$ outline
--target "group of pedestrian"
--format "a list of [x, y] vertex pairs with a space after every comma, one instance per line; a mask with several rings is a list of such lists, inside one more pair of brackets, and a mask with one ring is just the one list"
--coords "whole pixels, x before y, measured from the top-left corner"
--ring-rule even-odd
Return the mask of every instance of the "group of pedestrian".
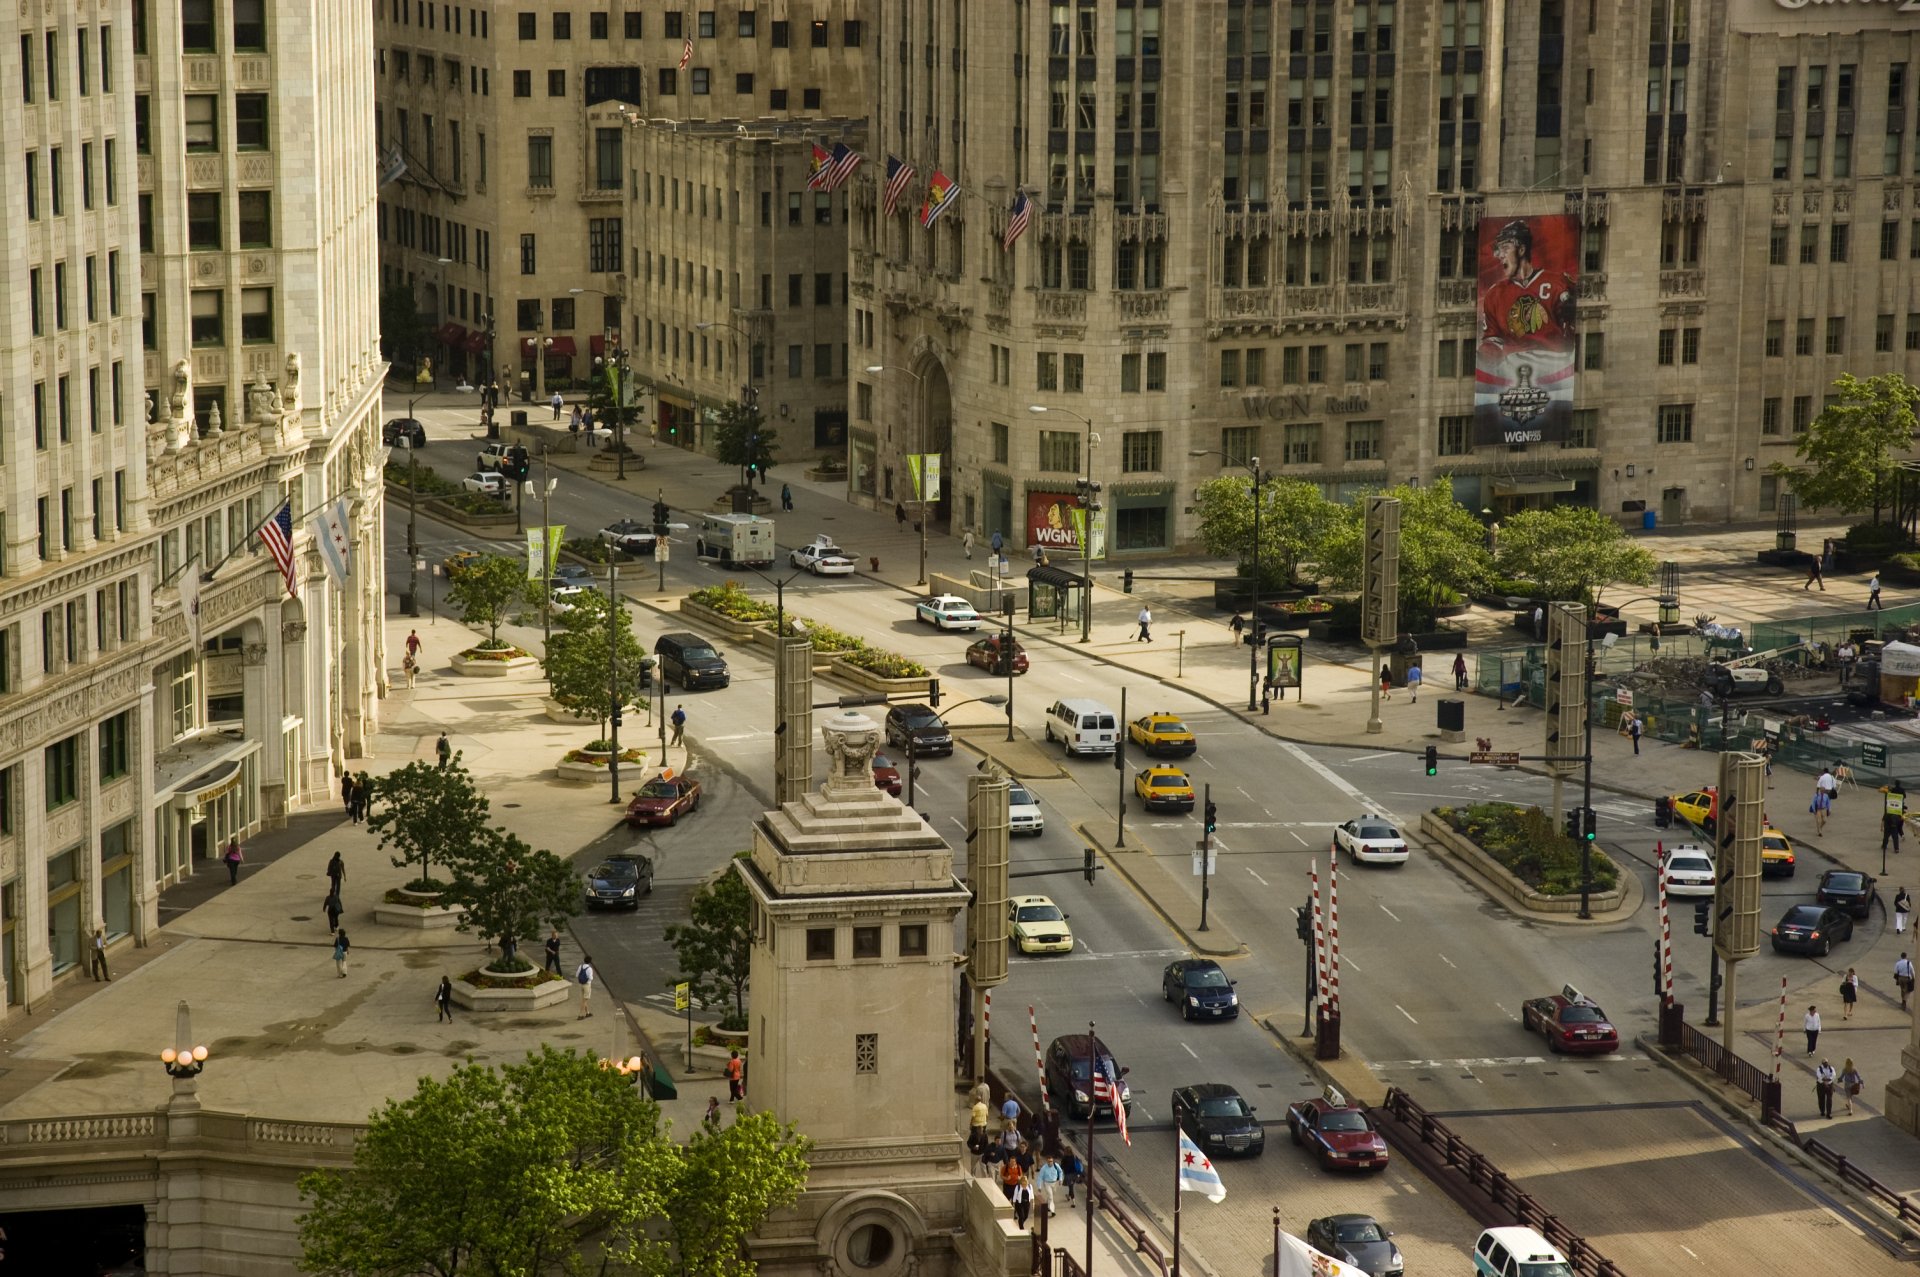
[[346, 813], [353, 824], [362, 824], [370, 813], [373, 791], [373, 782], [365, 771], [343, 773], [341, 785], [341, 794]]
[[1040, 1209], [1052, 1217], [1059, 1209], [1061, 1188], [1065, 1187], [1067, 1204], [1072, 1205], [1084, 1164], [1069, 1148], [1061, 1153], [1035, 1150], [1033, 1138], [1021, 1130], [1022, 1108], [1010, 1094], [999, 1108], [1000, 1128], [998, 1135], [989, 1133], [989, 1093], [984, 1084], [976, 1088], [970, 1111], [968, 1145], [973, 1158], [973, 1174], [996, 1179], [1014, 1210], [1017, 1225], [1023, 1229]]
[[1845, 1115], [1853, 1115], [1853, 1097], [1860, 1095], [1864, 1088], [1864, 1078], [1852, 1058], [1847, 1057], [1838, 1073], [1825, 1057], [1815, 1070], [1816, 1096], [1820, 1118], [1833, 1118], [1833, 1097], [1837, 1085], [1845, 1098]]
[[345, 873], [344, 859], [337, 850], [331, 858], [327, 866], [327, 874], [330, 884], [328, 894], [323, 901], [322, 907], [326, 911], [330, 933], [339, 930], [339, 920], [344, 911], [341, 894]]

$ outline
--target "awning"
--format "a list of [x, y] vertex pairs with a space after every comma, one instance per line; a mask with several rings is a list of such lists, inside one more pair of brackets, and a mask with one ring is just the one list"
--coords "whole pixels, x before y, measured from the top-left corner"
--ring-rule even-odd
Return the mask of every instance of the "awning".
[[467, 334], [464, 344], [467, 351], [471, 353], [480, 353], [486, 350], [488, 342], [487, 335], [484, 331], [475, 330]]
[[180, 785], [173, 796], [174, 805], [183, 808], [199, 807], [231, 791], [239, 785], [242, 775], [242, 763], [238, 760], [228, 760], [194, 776]]
[[1047, 565], [1035, 565], [1026, 573], [1029, 582], [1066, 589], [1079, 589], [1085, 586], [1087, 578], [1080, 574], [1069, 572]]
[[436, 338], [442, 344], [450, 347], [459, 346], [465, 342], [467, 335], [467, 330], [462, 324], [450, 321], [443, 324], [436, 331]]
[[1491, 486], [1494, 496], [1514, 496], [1573, 492], [1576, 486], [1574, 480], [1557, 474], [1526, 474], [1494, 479]]
[[548, 353], [550, 357], [561, 357], [571, 359], [576, 355], [576, 346], [573, 338], [569, 336], [556, 336], [551, 339]]
[[589, 350], [591, 355], [597, 357], [603, 353], [605, 345], [605, 334], [594, 334], [589, 337]]

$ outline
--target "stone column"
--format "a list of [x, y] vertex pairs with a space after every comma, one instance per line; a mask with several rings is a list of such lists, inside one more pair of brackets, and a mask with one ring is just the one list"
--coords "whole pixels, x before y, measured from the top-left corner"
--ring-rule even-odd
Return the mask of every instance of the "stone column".
[[1882, 1111], [1890, 1123], [1911, 1135], [1920, 1136], [1920, 1000], [1908, 999], [1915, 1009], [1909, 1012], [1909, 1040], [1902, 1052], [1903, 1074], [1886, 1085]]
[[288, 784], [281, 727], [286, 713], [282, 681], [269, 675], [281, 667], [282, 628], [277, 624], [278, 602], [267, 606], [269, 615], [265, 623], [250, 623], [242, 646], [243, 729], [246, 736], [261, 743], [260, 806], [263, 827], [278, 827], [286, 817]]
[[774, 738], [775, 806], [798, 800], [811, 789], [813, 746], [811, 705], [813, 641], [803, 636], [781, 636], [776, 660], [775, 719], [778, 729]]

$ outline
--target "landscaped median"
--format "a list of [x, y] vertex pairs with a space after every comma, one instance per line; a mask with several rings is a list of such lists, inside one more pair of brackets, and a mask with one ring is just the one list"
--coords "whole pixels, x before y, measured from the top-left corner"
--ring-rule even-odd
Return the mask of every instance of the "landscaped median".
[[752, 642], [769, 647], [776, 646], [775, 625], [783, 618], [787, 635], [804, 634], [814, 641], [816, 673], [824, 673], [864, 691], [891, 696], [927, 696], [931, 671], [917, 661], [870, 645], [861, 638], [789, 611], [781, 618], [773, 606], [747, 592], [736, 582], [696, 590], [681, 601], [681, 612], [722, 632], [738, 642]]
[[[1581, 845], [1558, 830], [1539, 808], [1497, 803], [1481, 803], [1459, 808], [1441, 807], [1422, 814], [1421, 831], [1432, 843], [1464, 863], [1522, 912], [1575, 915], [1580, 908]], [[1616, 863], [1596, 846], [1588, 854], [1592, 879], [1589, 894], [1589, 910], [1593, 915], [1619, 910], [1628, 904], [1635, 879], [1621, 874]]]

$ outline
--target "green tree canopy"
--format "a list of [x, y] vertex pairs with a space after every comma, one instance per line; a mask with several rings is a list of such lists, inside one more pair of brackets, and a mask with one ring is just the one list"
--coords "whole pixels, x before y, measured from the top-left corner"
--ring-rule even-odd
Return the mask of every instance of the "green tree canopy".
[[584, 1054], [544, 1047], [516, 1065], [461, 1067], [444, 1081], [423, 1077], [413, 1097], [386, 1103], [356, 1146], [352, 1169], [310, 1171], [298, 1184], [307, 1208], [299, 1223], [302, 1270], [328, 1277], [453, 1277], [515, 1274], [519, 1277], [664, 1277], [751, 1277], [742, 1243], [773, 1210], [793, 1203], [806, 1182], [808, 1142], [764, 1113], [744, 1113], [720, 1133], [700, 1133], [682, 1147], [671, 1142], [655, 1106], [625, 1077]]
[[449, 902], [465, 906], [456, 927], [496, 938], [504, 948], [536, 934], [540, 925], [556, 925], [579, 912], [583, 889], [581, 878], [568, 862], [546, 850], [536, 850], [515, 835], [496, 827], [484, 830], [463, 847], [450, 853], [447, 862], [452, 879], [446, 895]]
[[721, 408], [712, 435], [715, 456], [720, 462], [741, 468], [744, 483], [750, 483], [754, 472], [764, 476], [776, 460], [778, 432], [769, 426], [758, 406], [735, 401]]
[[1833, 383], [1833, 399], [1795, 444], [1799, 465], [1775, 464], [1773, 472], [1789, 477], [1794, 492], [1803, 504], [1847, 514], [1872, 510], [1877, 523], [1881, 510], [1891, 504], [1890, 481], [1898, 461], [1911, 452], [1916, 426], [1915, 403], [1920, 400], [1920, 390], [1897, 373], [1863, 379], [1845, 373]]
[[1658, 563], [1652, 554], [1628, 538], [1614, 521], [1591, 509], [1566, 505], [1521, 511], [1501, 523], [1497, 566], [1501, 576], [1538, 582], [1552, 599], [1593, 603], [1604, 589], [1613, 584], [1644, 586], [1653, 581]]
[[553, 634], [541, 663], [551, 682], [553, 699], [572, 712], [597, 716], [603, 737], [613, 697], [617, 692], [623, 705], [644, 705], [650, 661], [634, 631], [631, 611], [623, 604], [614, 620], [611, 644], [615, 662], [609, 667], [609, 598], [595, 589], [576, 594], [569, 609], [557, 618], [560, 628]]
[[[1480, 586], [1491, 570], [1485, 530], [1477, 517], [1454, 499], [1446, 483], [1399, 485], [1380, 493], [1401, 501], [1398, 580], [1403, 630], [1430, 622], [1434, 608], [1450, 593], [1464, 597]], [[1337, 507], [1318, 559], [1321, 571], [1340, 589], [1356, 590], [1362, 587], [1364, 571], [1364, 497], [1356, 497], [1349, 505]]]
[[690, 923], [668, 927], [664, 934], [679, 958], [679, 979], [688, 982], [703, 1006], [733, 1004], [728, 1023], [745, 1027], [744, 995], [749, 975], [752, 946], [751, 907], [749, 892], [737, 866], [730, 866], [719, 878], [695, 891], [689, 903]]
[[397, 868], [418, 864], [420, 881], [432, 883], [431, 865], [447, 865], [452, 857], [476, 840], [486, 836], [490, 805], [474, 784], [458, 753], [445, 768], [428, 761], [414, 761], [378, 779], [379, 802], [366, 822], [379, 837], [379, 849], [397, 851], [391, 862]]
[[[1327, 531], [1337, 517], [1337, 508], [1323, 496], [1317, 485], [1293, 478], [1266, 475], [1260, 485], [1259, 564], [1262, 590], [1283, 589], [1295, 583], [1302, 562], [1316, 559]], [[1201, 540], [1209, 555], [1236, 558], [1241, 576], [1251, 578], [1253, 571], [1252, 547], [1255, 504], [1250, 479], [1227, 474], [1201, 485], [1196, 503]]]
[[499, 648], [498, 629], [513, 613], [516, 604], [530, 598], [525, 560], [510, 556], [488, 555], [469, 562], [452, 576], [448, 592], [450, 602], [460, 608], [463, 622], [471, 626], [485, 626], [489, 633], [488, 647]]

